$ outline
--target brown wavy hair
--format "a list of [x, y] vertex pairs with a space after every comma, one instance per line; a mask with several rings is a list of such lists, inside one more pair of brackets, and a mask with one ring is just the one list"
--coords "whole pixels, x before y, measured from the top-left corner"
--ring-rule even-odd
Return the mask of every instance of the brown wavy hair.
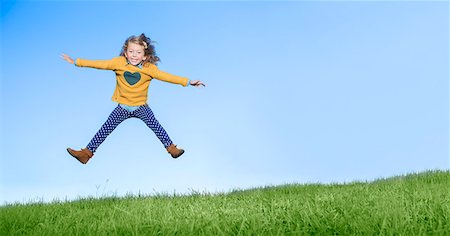
[[143, 63], [144, 66], [147, 62], [152, 64], [157, 65], [157, 62], [161, 60], [160, 59], [156, 54], [154, 44], [153, 46], [154, 41], [153, 41], [143, 33], [141, 35], [137, 36], [133, 35], [129, 37], [125, 40], [124, 44], [120, 53], [120, 56], [125, 56], [125, 52], [127, 51], [128, 45], [130, 42], [135, 43], [144, 47], [144, 54], [146, 58]]

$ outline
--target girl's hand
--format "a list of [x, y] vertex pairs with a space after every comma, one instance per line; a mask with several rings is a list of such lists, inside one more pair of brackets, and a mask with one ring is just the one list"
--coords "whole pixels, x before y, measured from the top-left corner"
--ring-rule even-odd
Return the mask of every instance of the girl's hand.
[[74, 60], [69, 56], [63, 53], [61, 56], [62, 59], [70, 63], [70, 64], [74, 64]]
[[198, 87], [202, 86], [205, 87], [206, 85], [202, 82], [199, 80], [192, 80], [194, 81], [190, 81], [190, 85], [193, 86]]

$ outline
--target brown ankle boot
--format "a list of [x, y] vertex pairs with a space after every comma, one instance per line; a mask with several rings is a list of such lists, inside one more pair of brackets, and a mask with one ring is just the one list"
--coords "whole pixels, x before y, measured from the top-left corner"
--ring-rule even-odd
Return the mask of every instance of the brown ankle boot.
[[83, 164], [86, 164], [93, 155], [93, 154], [89, 149], [85, 148], [80, 150], [82, 151], [77, 151], [70, 148], [67, 148], [67, 150], [71, 156], [72, 155], [75, 158], [80, 162]]
[[175, 146], [177, 145], [171, 144], [170, 146], [166, 148], [168, 152], [169, 153], [170, 153], [173, 158], [177, 158], [183, 154], [184, 152], [184, 150], [183, 149], [179, 149]]

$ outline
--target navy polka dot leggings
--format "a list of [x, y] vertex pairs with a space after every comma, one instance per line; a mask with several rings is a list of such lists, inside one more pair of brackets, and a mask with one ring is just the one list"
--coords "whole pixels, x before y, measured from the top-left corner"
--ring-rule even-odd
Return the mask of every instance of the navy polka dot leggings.
[[100, 145], [101, 145], [106, 138], [120, 123], [129, 118], [134, 117], [141, 119], [156, 135], [162, 143], [166, 148], [173, 143], [164, 129], [155, 118], [153, 113], [149, 106], [147, 104], [140, 106], [137, 110], [130, 112], [119, 105], [114, 109], [106, 121], [87, 146], [87, 147], [93, 154]]

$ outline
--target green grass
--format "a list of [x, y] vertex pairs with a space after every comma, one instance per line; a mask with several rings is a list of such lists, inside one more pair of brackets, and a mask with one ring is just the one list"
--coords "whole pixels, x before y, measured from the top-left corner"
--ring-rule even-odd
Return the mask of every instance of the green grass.
[[112, 197], [97, 199], [82, 199], [71, 202], [12, 204], [0, 208], [0, 235], [191, 235], [450, 235], [450, 171], [430, 171], [421, 173], [382, 179], [367, 183], [357, 182], [345, 184], [308, 184], [300, 185], [294, 184], [237, 191], [224, 194], [193, 193], [186, 196], [164, 195], [143, 197], [129, 196], [124, 198]]

